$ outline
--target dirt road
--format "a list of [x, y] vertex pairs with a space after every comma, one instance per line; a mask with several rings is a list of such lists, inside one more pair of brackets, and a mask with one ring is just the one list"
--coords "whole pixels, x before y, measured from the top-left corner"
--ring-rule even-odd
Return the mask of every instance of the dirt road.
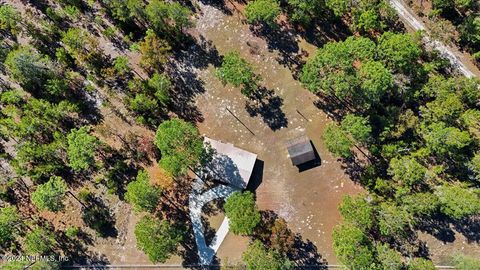
[[480, 75], [480, 71], [456, 48], [449, 47], [442, 43], [438, 41], [434, 40], [428, 36], [428, 29], [426, 28], [424, 23], [419, 20], [410, 9], [407, 5], [400, 0], [390, 0], [391, 5], [397, 12], [402, 21], [403, 21], [415, 31], [424, 31], [427, 33], [424, 37], [424, 41], [427, 46], [435, 49], [439, 51], [441, 55], [450, 61], [451, 65], [457, 69], [461, 74], [467, 77], [472, 77]]

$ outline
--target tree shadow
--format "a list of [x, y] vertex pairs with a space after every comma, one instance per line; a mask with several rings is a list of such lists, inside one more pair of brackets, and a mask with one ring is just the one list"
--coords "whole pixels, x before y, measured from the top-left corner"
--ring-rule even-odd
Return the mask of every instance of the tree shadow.
[[454, 231], [450, 228], [450, 223], [444, 216], [438, 215], [431, 218], [427, 218], [421, 219], [417, 225], [417, 227], [420, 231], [425, 232], [433, 236], [444, 243], [451, 243], [455, 241], [455, 235]]
[[94, 197], [89, 199], [88, 206], [84, 210], [82, 218], [86, 225], [92, 229], [101, 237], [115, 237], [119, 234], [115, 226], [115, 218], [103, 201], [96, 197]]
[[453, 223], [455, 230], [456, 230], [461, 233], [467, 238], [468, 242], [480, 243], [480, 216], [475, 216], [473, 217], [465, 218]]
[[174, 59], [166, 69], [168, 73], [173, 80], [174, 87], [171, 93], [171, 103], [169, 107], [170, 110], [186, 120], [196, 122], [203, 122], [203, 116], [196, 106], [194, 100], [197, 95], [205, 92], [204, 83], [198, 76], [197, 69], [202, 69], [207, 68], [210, 63], [216, 66], [220, 64], [220, 58], [218, 53], [210, 41], [206, 41], [202, 36], [197, 44], [191, 37], [189, 40], [186, 49], [174, 51]]
[[342, 120], [344, 116], [348, 113], [343, 104], [337, 99], [331, 96], [325, 95], [321, 93], [317, 93], [318, 99], [314, 101], [314, 105], [319, 109], [326, 113], [329, 117], [338, 122]]
[[295, 234], [288, 228], [285, 220], [272, 211], [268, 210], [266, 211], [261, 211], [262, 219], [260, 224], [256, 227], [255, 237], [262, 241], [267, 247], [275, 249], [294, 263], [296, 269], [302, 269], [306, 268], [311, 269], [328, 269], [328, 263], [318, 252], [317, 247], [309, 240], [304, 240], [300, 234]]
[[253, 117], [260, 115], [265, 123], [274, 131], [284, 128], [288, 127], [288, 120], [285, 115], [281, 108], [283, 104], [283, 99], [275, 94], [276, 93], [272, 90], [264, 87], [260, 87], [252, 96], [246, 103], [246, 109], [250, 116]]
[[278, 27], [272, 27], [253, 25], [250, 26], [250, 29], [253, 34], [258, 37], [262, 37], [266, 40], [268, 48], [271, 52], [275, 50], [279, 52], [279, 56], [276, 60], [282, 65], [290, 69], [294, 74], [298, 72], [300, 68], [303, 63], [302, 61], [300, 49], [296, 38], [297, 34], [293, 29], [288, 29], [287, 24], [283, 24]]

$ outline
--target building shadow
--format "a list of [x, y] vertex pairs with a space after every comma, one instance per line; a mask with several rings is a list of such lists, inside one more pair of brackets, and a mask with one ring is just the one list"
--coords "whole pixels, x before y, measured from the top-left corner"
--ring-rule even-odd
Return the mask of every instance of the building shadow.
[[300, 173], [314, 168], [320, 166], [322, 162], [321, 158], [315, 146], [311, 140], [310, 141], [310, 145], [311, 143], [314, 152], [315, 158], [315, 159], [299, 165], [297, 167]]
[[258, 187], [259, 187], [263, 180], [264, 162], [264, 161], [257, 158], [256, 162], [255, 162], [251, 177], [246, 189], [254, 193]]

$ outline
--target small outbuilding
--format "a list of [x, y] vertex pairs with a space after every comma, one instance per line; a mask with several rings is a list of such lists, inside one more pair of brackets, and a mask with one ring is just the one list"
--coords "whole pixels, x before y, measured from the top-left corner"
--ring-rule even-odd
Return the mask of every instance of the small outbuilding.
[[315, 152], [310, 140], [307, 136], [301, 136], [287, 141], [287, 147], [288, 153], [293, 165], [296, 166], [303, 164], [316, 159]]

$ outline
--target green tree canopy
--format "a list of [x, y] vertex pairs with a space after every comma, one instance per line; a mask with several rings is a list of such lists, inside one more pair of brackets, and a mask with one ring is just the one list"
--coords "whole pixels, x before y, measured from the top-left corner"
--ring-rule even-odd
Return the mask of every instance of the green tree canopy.
[[279, 4], [277, 0], [256, 0], [248, 2], [245, 8], [245, 14], [249, 23], [263, 23], [270, 26], [273, 26], [277, 17], [278, 17], [281, 11]]
[[227, 199], [224, 206], [227, 217], [231, 220], [229, 226], [231, 231], [235, 234], [244, 234], [248, 235], [253, 233], [254, 228], [257, 226], [261, 219], [261, 215], [257, 209], [253, 195], [253, 193], [247, 191], [243, 192], [235, 192], [229, 197]]
[[374, 209], [372, 205], [365, 196], [352, 197], [348, 195], [344, 195], [342, 199], [339, 209], [342, 216], [345, 221], [354, 225], [363, 231], [367, 232], [371, 229], [374, 224], [375, 219], [374, 216]]
[[461, 154], [462, 150], [471, 144], [472, 139], [467, 131], [462, 131], [455, 127], [450, 127], [446, 126], [443, 122], [438, 122], [430, 125], [422, 129], [422, 135], [427, 147], [434, 153], [440, 156], [453, 156], [457, 154]]
[[13, 206], [6, 206], [0, 208], [0, 247], [7, 247], [15, 238], [19, 230], [19, 227], [22, 223], [21, 218], [18, 213], [17, 209]]
[[414, 258], [413, 260], [409, 261], [408, 266], [408, 270], [435, 270], [436, 268], [432, 261], [422, 258]]
[[147, 254], [150, 260], [155, 263], [159, 262], [163, 263], [169, 258], [171, 254], [175, 252], [179, 243], [183, 238], [181, 230], [172, 226], [165, 220], [161, 221], [155, 218], [148, 216], [144, 216], [136, 225], [134, 231], [138, 247]]
[[11, 34], [16, 35], [19, 31], [18, 21], [19, 23], [20, 21], [20, 15], [18, 11], [12, 6], [7, 4], [2, 4], [0, 7], [0, 30], [6, 31]]
[[244, 59], [240, 55], [237, 51], [231, 51], [226, 54], [223, 59], [221, 66], [217, 70], [217, 75], [221, 80], [224, 84], [229, 83], [236, 87], [242, 86], [242, 94], [249, 96], [258, 88], [257, 84], [260, 79], [260, 77], [254, 73], [252, 66]]
[[333, 123], [327, 124], [327, 126], [323, 134], [323, 139], [326, 146], [329, 151], [333, 154], [338, 157], [347, 158], [351, 157], [353, 154], [350, 148], [353, 146], [353, 143], [341, 129], [340, 127]]
[[391, 159], [389, 165], [388, 172], [392, 177], [392, 179], [400, 183], [401, 185], [411, 187], [421, 184], [425, 178], [427, 170], [424, 166], [417, 162], [415, 158], [408, 156], [403, 156], [400, 158], [395, 158]]
[[32, 47], [26, 46], [22, 46], [17, 49], [12, 51], [8, 54], [4, 64], [9, 75], [15, 80], [20, 83], [25, 90], [32, 91], [37, 91], [54, 75], [51, 69], [52, 65], [51, 61], [37, 52]]
[[246, 264], [246, 270], [255, 270], [259, 269], [270, 270], [283, 270], [292, 268], [292, 263], [287, 259], [283, 257], [276, 251], [267, 250], [259, 240], [255, 240], [254, 242], [249, 245], [247, 249], [242, 256], [243, 260]]
[[341, 129], [345, 131], [346, 133], [350, 134], [355, 141], [361, 144], [365, 144], [370, 141], [371, 136], [372, 128], [367, 117], [357, 116], [353, 114], [347, 114], [344, 118], [341, 123]]
[[480, 181], [480, 151], [476, 153], [470, 162], [469, 165], [470, 170], [472, 171], [474, 176], [477, 181]]
[[113, 66], [118, 75], [123, 76], [131, 72], [131, 67], [129, 66], [129, 62], [128, 57], [124, 56], [119, 56], [114, 59]]
[[456, 219], [460, 219], [471, 215], [480, 213], [480, 203], [479, 196], [477, 192], [471, 189], [467, 189], [456, 185], [445, 185], [437, 188], [436, 193], [440, 201], [441, 205], [441, 211], [446, 215], [452, 218]]
[[379, 39], [378, 51], [379, 57], [383, 60], [387, 67], [400, 72], [408, 73], [415, 69], [417, 61], [421, 53], [421, 49], [417, 43], [414, 39], [410, 34], [397, 34], [390, 32], [385, 32]]
[[127, 191], [125, 197], [128, 202], [132, 203], [137, 211], [146, 211], [153, 212], [157, 207], [161, 194], [162, 190], [156, 186], [152, 186], [149, 181], [149, 176], [147, 172], [143, 170], [139, 171], [135, 181], [130, 182], [127, 186]]
[[52, 233], [46, 229], [42, 228], [36, 228], [26, 234], [24, 241], [25, 250], [31, 254], [35, 254], [44, 255], [52, 251], [57, 242], [56, 241]]
[[371, 269], [375, 263], [375, 254], [370, 241], [363, 231], [350, 223], [345, 223], [336, 227], [333, 232], [333, 248], [340, 262], [352, 269]]
[[453, 263], [455, 267], [455, 269], [462, 270], [480, 269], [480, 259], [468, 256], [458, 253], [453, 256]]
[[403, 259], [401, 254], [397, 251], [389, 247], [389, 245], [385, 243], [381, 244], [377, 243], [376, 245], [377, 259], [382, 266], [381, 270], [382, 269], [395, 270], [400, 270], [404, 269], [404, 267], [402, 259]]
[[155, 143], [161, 152], [162, 158], [160, 161], [160, 166], [168, 172], [175, 176], [178, 176], [186, 173], [189, 168], [197, 165], [204, 153], [203, 140], [198, 131], [193, 125], [180, 119], [173, 119], [164, 122], [158, 126], [156, 134]]
[[360, 68], [358, 72], [361, 83], [361, 88], [362, 94], [366, 100], [368, 104], [378, 104], [380, 100], [394, 84], [393, 76], [385, 67], [381, 62], [375, 61], [367, 61], [362, 63]]
[[154, 96], [156, 97], [158, 102], [163, 106], [167, 106], [167, 105], [170, 100], [170, 91], [172, 87], [172, 84], [170, 80], [167, 75], [163, 74], [155, 73], [148, 81], [148, 87], [154, 92]]
[[51, 211], [56, 212], [63, 210], [64, 206], [63, 202], [65, 198], [66, 193], [68, 189], [67, 185], [62, 178], [57, 176], [52, 176], [49, 181], [45, 183], [38, 186], [31, 196], [32, 202], [41, 210], [47, 210]]
[[148, 29], [146, 35], [143, 41], [139, 42], [139, 48], [141, 55], [141, 65], [145, 68], [149, 70], [161, 70], [162, 66], [168, 61], [170, 54], [171, 48], [167, 41], [157, 36], [154, 31]]
[[152, 0], [146, 7], [146, 14], [150, 25], [157, 35], [162, 36], [167, 36], [173, 34], [175, 39], [178, 37], [183, 29], [192, 25], [192, 22], [190, 21], [190, 17], [192, 13], [189, 9], [183, 6], [177, 2], [168, 2], [161, 0]]
[[67, 153], [70, 165], [74, 171], [78, 171], [85, 170], [91, 167], [94, 163], [95, 152], [99, 142], [96, 137], [89, 134], [89, 127], [84, 126], [78, 129], [72, 129], [67, 136], [68, 147], [67, 148]]
[[321, 1], [313, 0], [287, 0], [289, 17], [293, 22], [299, 23], [304, 25], [308, 25], [317, 18], [322, 10], [323, 4]]
[[378, 210], [378, 223], [380, 232], [383, 236], [388, 237], [396, 237], [400, 238], [404, 236], [409, 228], [413, 225], [414, 221], [413, 217], [410, 213], [403, 209], [391, 203], [384, 202], [379, 205]]
[[413, 215], [420, 217], [430, 217], [439, 212], [440, 206], [440, 202], [438, 198], [435, 194], [428, 192], [422, 193], [415, 193], [410, 195], [406, 195], [401, 198], [403, 208], [407, 211]]

